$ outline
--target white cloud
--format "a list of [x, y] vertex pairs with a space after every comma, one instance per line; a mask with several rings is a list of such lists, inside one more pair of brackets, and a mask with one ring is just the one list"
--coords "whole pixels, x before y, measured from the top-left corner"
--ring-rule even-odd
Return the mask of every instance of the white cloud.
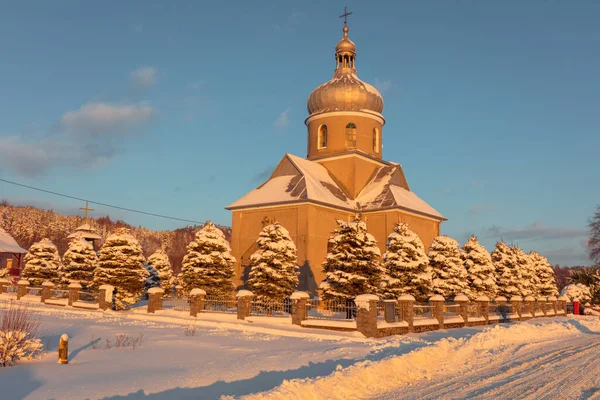
[[391, 80], [387, 80], [381, 81], [377, 78], [375, 78], [374, 83], [374, 85], [381, 94], [383, 94], [388, 91], [391, 87], [392, 82]]
[[81, 134], [113, 133], [121, 131], [124, 128], [146, 122], [153, 116], [154, 112], [153, 108], [147, 105], [137, 105], [131, 104], [117, 105], [109, 103], [89, 103], [84, 105], [80, 109], [66, 113], [60, 118], [59, 125], [66, 131]]
[[530, 225], [525, 227], [518, 227], [506, 229], [496, 226], [484, 229], [484, 234], [486, 238], [500, 238], [506, 241], [519, 240], [545, 240], [568, 239], [573, 239], [585, 237], [589, 234], [588, 228], [582, 228], [559, 226], [546, 226], [540, 221], [536, 221]]
[[288, 126], [289, 124], [289, 120], [288, 116], [291, 109], [292, 108], [288, 107], [281, 113], [274, 123], [274, 127], [280, 130], [282, 130]]
[[155, 67], [147, 66], [142, 66], [131, 73], [131, 79], [134, 86], [141, 89], [146, 89], [156, 84], [157, 80], [157, 70]]

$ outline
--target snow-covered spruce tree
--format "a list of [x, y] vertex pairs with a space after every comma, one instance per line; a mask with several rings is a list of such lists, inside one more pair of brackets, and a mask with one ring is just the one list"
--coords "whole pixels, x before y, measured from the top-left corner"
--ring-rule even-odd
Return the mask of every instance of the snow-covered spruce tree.
[[459, 246], [457, 241], [445, 235], [435, 237], [429, 249], [428, 254], [432, 276], [432, 289], [433, 293], [441, 295], [447, 299], [452, 298], [456, 295], [461, 294], [470, 295], [467, 278], [467, 272], [463, 263]]
[[487, 296], [491, 298], [496, 295], [497, 289], [495, 275], [495, 270], [490, 253], [478, 241], [476, 235], [471, 235], [467, 242], [463, 245], [461, 254], [465, 268], [467, 272], [467, 278], [471, 299], [475, 299], [480, 296]]
[[491, 254], [496, 273], [496, 282], [498, 290], [497, 295], [505, 297], [509, 299], [513, 296], [517, 296], [521, 295], [519, 287], [521, 278], [521, 273], [514, 253], [511, 248], [502, 241], [501, 242], [497, 242], [496, 247]]
[[124, 228], [120, 228], [114, 233], [108, 236], [99, 252], [99, 259], [95, 270], [94, 285], [97, 287], [104, 284], [109, 284], [115, 287], [115, 308], [118, 310], [125, 309], [134, 304], [139, 300], [144, 292], [146, 278], [148, 277], [148, 273], [144, 267], [145, 259], [142, 253], [141, 247], [137, 240], [130, 234], [128, 229]]
[[350, 222], [337, 220], [338, 228], [333, 233], [329, 240], [331, 249], [322, 265], [325, 278], [320, 285], [323, 300], [350, 300], [361, 294], [380, 294], [380, 283], [384, 277], [385, 271], [379, 260], [381, 254], [375, 238], [367, 232], [367, 224], [357, 218]]
[[187, 251], [182, 262], [182, 271], [183, 289], [185, 293], [189, 293], [192, 289], [197, 288], [205, 290], [208, 295], [231, 296], [234, 289], [232, 278], [234, 275], [234, 267], [236, 260], [231, 253], [231, 249], [222, 231], [215, 226], [212, 222], [207, 222], [204, 227], [197, 232], [195, 236], [195, 240], [189, 243], [187, 247]]
[[91, 286], [94, 276], [94, 272], [97, 262], [97, 256], [91, 243], [82, 238], [76, 238], [69, 243], [69, 247], [63, 256], [63, 279], [67, 284], [73, 282], [79, 282], [85, 290]]
[[296, 247], [287, 230], [277, 222], [263, 227], [256, 242], [258, 248], [252, 255], [250, 259], [250, 269], [246, 285], [258, 298], [279, 299], [290, 296], [297, 288], [299, 281], [298, 277], [297, 252]]
[[409, 229], [408, 224], [403, 223], [399, 223], [394, 226], [392, 233], [387, 237], [387, 249], [383, 256], [383, 266], [385, 270], [385, 284], [383, 290], [384, 297], [392, 299], [396, 299], [402, 294], [409, 294], [414, 296], [417, 301], [424, 301], [428, 296], [431, 291], [431, 276], [428, 270], [429, 261], [425, 253], [424, 246], [418, 235], [413, 232]]
[[528, 254], [524, 253], [517, 245], [511, 247], [515, 256], [521, 276], [517, 286], [522, 297], [531, 296], [537, 296], [536, 289], [539, 284], [539, 280], [535, 273], [536, 272], [533, 263]]
[[165, 294], [169, 294], [172, 292], [173, 284], [173, 272], [171, 264], [167, 254], [164, 250], [158, 248], [153, 254], [149, 256], [147, 260], [147, 264], [151, 265], [157, 273], [157, 277], [158, 283], [156, 286], [160, 286], [165, 292]]
[[38, 242], [33, 244], [30, 248], [24, 259], [25, 265], [21, 275], [21, 278], [29, 281], [30, 285], [34, 287], [40, 287], [44, 281], [49, 281], [57, 285], [62, 283], [61, 277], [62, 269], [61, 261], [58, 252], [57, 248], [49, 239], [45, 238]]
[[535, 293], [539, 296], [558, 296], [559, 292], [556, 283], [555, 274], [551, 264], [548, 262], [547, 258], [534, 251], [528, 253], [534, 268], [536, 278], [536, 284]]
[[145, 281], [144, 290], [146, 292], [150, 289], [156, 287], [160, 287], [160, 283], [159, 274], [157, 270], [153, 265], [148, 262], [144, 263], [144, 267], [147, 271], [148, 275]]

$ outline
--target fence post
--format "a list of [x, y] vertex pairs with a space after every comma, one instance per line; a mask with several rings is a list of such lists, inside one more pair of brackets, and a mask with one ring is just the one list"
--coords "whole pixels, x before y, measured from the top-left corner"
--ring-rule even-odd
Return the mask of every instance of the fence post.
[[99, 308], [105, 311], [109, 308], [112, 308], [114, 286], [106, 284], [99, 287]]
[[518, 318], [517, 320], [521, 321], [522, 311], [522, 297], [520, 296], [512, 296], [510, 300], [513, 308], [513, 311], [517, 314]]
[[525, 308], [531, 316], [531, 318], [534, 318], [535, 316], [535, 298], [531, 296], [528, 296], [524, 298], [525, 306]]
[[237, 300], [237, 319], [242, 320], [249, 316], [250, 316], [251, 310], [252, 299], [254, 295], [251, 291], [247, 290], [239, 290], [236, 296]]
[[485, 319], [485, 323], [489, 325], [489, 305], [490, 299], [486, 296], [480, 296], [475, 300], [478, 305], [480, 315]]
[[357, 331], [368, 337], [377, 337], [377, 303], [379, 300], [379, 296], [372, 294], [363, 294], [356, 297], [354, 301], [357, 309], [356, 319]]
[[19, 300], [23, 297], [27, 295], [27, 288], [30, 284], [29, 281], [25, 280], [19, 280], [17, 283], [17, 300]]
[[183, 296], [183, 286], [181, 285], [176, 285], [175, 288], [175, 297], [178, 298], [182, 298]]
[[310, 297], [308, 293], [300, 291], [296, 291], [289, 297], [292, 302], [292, 311], [291, 316], [293, 325], [301, 325], [301, 322], [306, 319], [306, 307], [308, 300]]
[[439, 329], [444, 329], [444, 302], [445, 300], [443, 296], [439, 295], [435, 295], [429, 298], [429, 302], [433, 305], [433, 317], [437, 319], [439, 323]]
[[562, 295], [558, 297], [558, 309], [562, 311], [566, 317], [567, 314], [567, 304], [570, 300], [567, 296], [563, 295]]
[[196, 288], [191, 290], [189, 295], [190, 297], [190, 316], [195, 317], [204, 309], [204, 304], [206, 293], [203, 289]]
[[552, 311], [554, 316], [558, 315], [557, 311], [558, 311], [557, 299], [556, 296], [549, 296], [548, 298], [548, 302], [552, 303]]
[[508, 322], [508, 316], [506, 307], [505, 307], [508, 300], [504, 296], [500, 296], [495, 299], [495, 301], [497, 305], [496, 310], [497, 314], [499, 311], [501, 318], [502, 316], [502, 322]]
[[77, 293], [81, 290], [82, 286], [77, 282], [74, 282], [68, 285], [68, 306], [72, 306], [75, 301], [76, 303], [79, 299], [79, 293]]
[[467, 296], [463, 294], [459, 294], [455, 296], [454, 300], [459, 306], [459, 314], [463, 319], [465, 326], [468, 326], [468, 312], [469, 300]]
[[163, 289], [159, 287], [153, 287], [148, 290], [148, 300], [147, 313], [155, 313], [155, 311], [162, 309], [162, 297], [164, 293]]
[[546, 304], [547, 298], [542, 296], [540, 296], [536, 299], [537, 301], [538, 307], [544, 316], [547, 316]]
[[408, 294], [402, 294], [398, 299], [399, 304], [400, 304], [403, 315], [400, 316], [403, 321], [407, 322], [408, 326], [408, 332], [410, 333], [414, 331], [414, 307], [415, 299], [412, 295]]
[[45, 281], [42, 283], [41, 296], [41, 302], [44, 303], [48, 299], [52, 297], [52, 291], [55, 285], [51, 282], [49, 281]]
[[0, 278], [0, 294], [3, 293], [7, 293], [7, 287], [11, 284], [9, 280], [7, 279], [2, 278], [1, 280]]

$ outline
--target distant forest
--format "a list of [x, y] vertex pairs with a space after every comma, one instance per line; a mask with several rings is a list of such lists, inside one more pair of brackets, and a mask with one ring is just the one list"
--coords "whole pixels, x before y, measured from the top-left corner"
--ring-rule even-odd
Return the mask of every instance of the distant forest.
[[[68, 244], [67, 236], [73, 232], [79, 226], [84, 223], [84, 218], [80, 216], [67, 216], [58, 214], [51, 210], [45, 210], [29, 206], [14, 206], [5, 201], [1, 201], [0, 206], [0, 227], [16, 239], [21, 247], [27, 249], [34, 243], [48, 237], [57, 247], [61, 256], [67, 250]], [[180, 271], [181, 263], [186, 251], [187, 244], [194, 239], [195, 231], [201, 226], [189, 226], [175, 230], [155, 231], [142, 227], [134, 227], [120, 220], [114, 221], [107, 216], [98, 218], [89, 218], [89, 222], [104, 239], [117, 228], [128, 227], [141, 245], [146, 258], [161, 246], [166, 251], [176, 273]], [[231, 227], [216, 225], [224, 232], [229, 242], [231, 239]]]

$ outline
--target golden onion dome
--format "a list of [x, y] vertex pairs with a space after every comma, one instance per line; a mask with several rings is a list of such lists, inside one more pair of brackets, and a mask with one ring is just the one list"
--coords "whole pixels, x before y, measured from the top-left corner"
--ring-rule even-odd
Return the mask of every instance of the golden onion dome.
[[356, 74], [355, 62], [356, 52], [356, 46], [348, 37], [349, 28], [345, 25], [343, 31], [344, 35], [336, 47], [336, 66], [333, 79], [317, 87], [309, 96], [307, 106], [310, 115], [327, 112], [342, 111], [363, 111], [381, 113], [384, 107], [383, 99], [380, 93], [371, 85], [360, 80]]

